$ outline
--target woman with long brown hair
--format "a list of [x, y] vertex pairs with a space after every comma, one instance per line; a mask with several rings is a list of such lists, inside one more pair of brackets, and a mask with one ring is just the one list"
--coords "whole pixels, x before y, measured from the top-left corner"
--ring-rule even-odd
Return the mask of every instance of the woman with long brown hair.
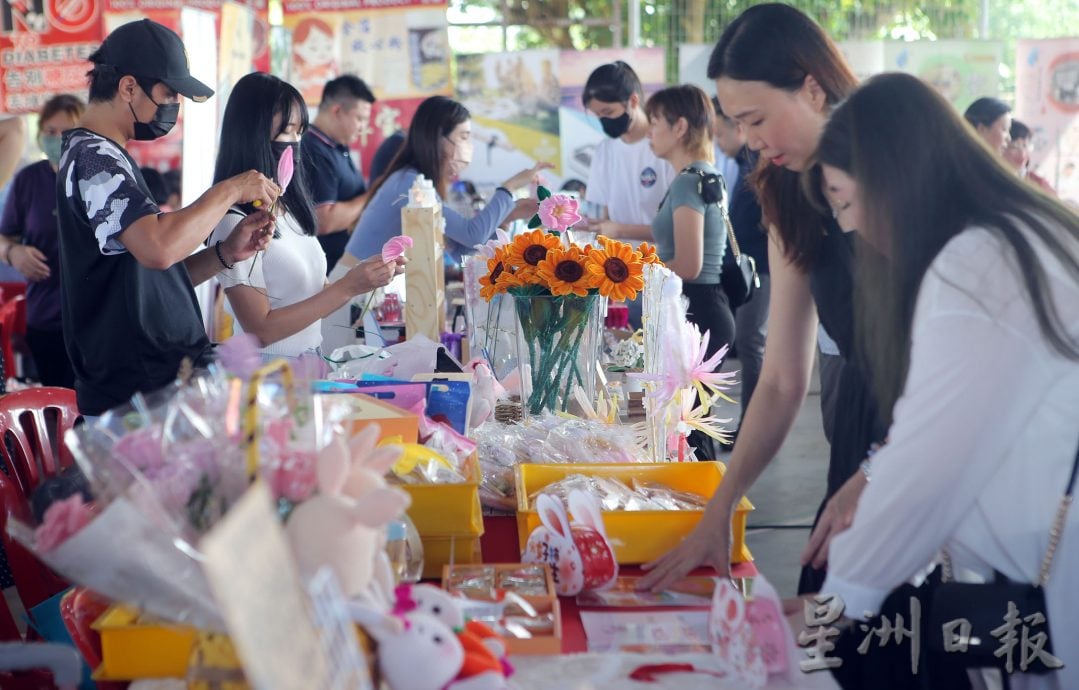
[[[887, 592], [922, 570], [943, 548], [958, 580], [991, 582], [996, 572], [1019, 584], [1037, 582], [1057, 512], [1079, 449], [1079, 215], [1019, 180], [990, 146], [975, 137], [938, 93], [911, 75], [889, 74], [875, 77], [834, 112], [824, 132], [818, 154], [828, 204], [841, 210], [844, 230], [857, 230], [887, 258], [858, 260], [859, 329], [881, 410], [892, 410], [888, 444], [872, 459], [870, 484], [860, 484], [861, 495], [851, 528], [835, 537], [828, 550], [829, 574], [823, 591], [841, 595], [854, 619], [863, 611], [877, 611]], [[1055, 528], [1059, 539], [1045, 592], [1053, 653], [1065, 666], [1048, 676], [1013, 675], [1011, 688], [1070, 688], [1079, 686], [1079, 607], [1073, 594], [1079, 571], [1079, 514]], [[1036, 622], [1025, 618], [1031, 636], [1045, 631]]]
[[[730, 557], [730, 523], [735, 506], [778, 451], [790, 429], [806, 395], [813, 364], [818, 318], [837, 342], [846, 362], [839, 383], [839, 402], [828, 475], [828, 497], [832, 496], [858, 468], [872, 444], [884, 435], [865, 378], [855, 360], [852, 298], [854, 237], [841, 232], [830, 214], [823, 214], [802, 194], [798, 175], [808, 168], [830, 110], [857, 87], [856, 79], [832, 41], [803, 13], [787, 5], [765, 4], [749, 8], [725, 30], [711, 56], [707, 75], [716, 80], [717, 95], [724, 114], [741, 124], [749, 147], [759, 153], [761, 161], [753, 176], [768, 230], [772, 288], [767, 339], [760, 378], [739, 432], [726, 475], [698, 526], [677, 548], [645, 567], [650, 572], [641, 585], [662, 588], [701, 565], [711, 565], [721, 573], [728, 573]], [[822, 573], [806, 569], [800, 591], [819, 591]]]

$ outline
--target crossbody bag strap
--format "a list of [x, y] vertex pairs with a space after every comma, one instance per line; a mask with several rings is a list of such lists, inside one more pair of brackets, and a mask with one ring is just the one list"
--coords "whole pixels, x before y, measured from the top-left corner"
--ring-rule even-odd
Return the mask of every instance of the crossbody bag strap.
[[1060, 541], [1065, 525], [1066, 518], [1073, 500], [1073, 495], [1079, 469], [1079, 449], [1077, 449], [1075, 460], [1073, 464], [1067, 488], [1059, 506], [1050, 530], [1050, 538], [1046, 554], [1042, 562], [1038, 584], [1043, 587], [1048, 581], [1054, 556]]
[[[1044, 587], [1048, 581], [1052, 564], [1065, 524], [1066, 518], [1073, 500], [1073, 495], [1079, 469], [1079, 448], [1077, 448], [1076, 457], [1072, 467], [1066, 490], [1056, 513], [1050, 529], [1050, 538], [1046, 553], [1041, 564], [1037, 586]], [[954, 574], [950, 555], [946, 550], [941, 551], [942, 581], [954, 581]]]
[[[734, 259], [737, 263], [742, 255], [739, 247], [729, 215], [727, 207], [720, 201], [714, 202], [719, 209], [724, 223], [727, 235]], [[692, 173], [698, 175], [699, 181], [703, 181], [705, 173], [701, 170], [693, 166], [689, 166], [682, 171]], [[724, 194], [727, 195], [725, 185], [724, 186]]]

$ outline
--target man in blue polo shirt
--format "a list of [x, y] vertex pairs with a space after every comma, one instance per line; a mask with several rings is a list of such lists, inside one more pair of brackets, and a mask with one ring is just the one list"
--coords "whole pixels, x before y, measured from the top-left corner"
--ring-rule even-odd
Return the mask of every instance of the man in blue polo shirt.
[[318, 222], [319, 241], [326, 253], [328, 274], [332, 270], [343, 253], [350, 231], [355, 225], [365, 202], [367, 185], [350, 152], [350, 145], [357, 140], [369, 123], [375, 97], [363, 80], [353, 75], [343, 75], [326, 83], [317, 116], [302, 138], [301, 155]]

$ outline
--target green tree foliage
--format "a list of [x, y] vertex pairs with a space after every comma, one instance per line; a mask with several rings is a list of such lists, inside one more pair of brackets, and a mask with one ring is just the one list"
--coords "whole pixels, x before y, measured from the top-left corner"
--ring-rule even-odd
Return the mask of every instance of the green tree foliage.
[[[1005, 41], [1005, 65], [1013, 65], [1014, 45], [1017, 38], [1044, 38], [1074, 34], [1079, 24], [1079, 0], [1029, 0], [1025, 2], [991, 0], [987, 2], [989, 34], [981, 37], [982, 0], [934, 0], [931, 4], [906, 0], [796, 0], [789, 3], [815, 18], [835, 40], [884, 38], [897, 40], [986, 38]], [[456, 8], [478, 7], [493, 11], [515, 28], [507, 33], [507, 50], [546, 47], [578, 50], [629, 45], [628, 0], [450, 0]], [[677, 79], [677, 46], [682, 43], [710, 43], [716, 41], [727, 23], [748, 7], [761, 0], [641, 0], [641, 37], [643, 46], [661, 46], [667, 49], [668, 78]]]

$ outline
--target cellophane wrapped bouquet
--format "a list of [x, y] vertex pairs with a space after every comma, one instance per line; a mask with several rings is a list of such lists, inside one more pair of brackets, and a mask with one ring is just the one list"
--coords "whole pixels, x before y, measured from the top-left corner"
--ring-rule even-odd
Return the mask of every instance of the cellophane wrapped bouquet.
[[136, 394], [129, 403], [69, 431], [65, 440], [90, 487], [94, 501], [87, 503], [77, 494], [49, 506], [40, 525], [11, 522], [8, 531], [43, 562], [66, 579], [159, 618], [205, 630], [225, 630], [200, 563], [198, 541], [222, 519], [258, 476], [270, 485], [282, 519], [316, 492], [316, 460], [334, 433], [340, 433], [341, 412], [329, 401], [316, 416], [314, 398], [303, 370], [293, 384], [291, 373], [254, 376], [263, 364], [256, 345], [241, 336], [221, 346], [221, 360], [208, 370], [149, 395]]

